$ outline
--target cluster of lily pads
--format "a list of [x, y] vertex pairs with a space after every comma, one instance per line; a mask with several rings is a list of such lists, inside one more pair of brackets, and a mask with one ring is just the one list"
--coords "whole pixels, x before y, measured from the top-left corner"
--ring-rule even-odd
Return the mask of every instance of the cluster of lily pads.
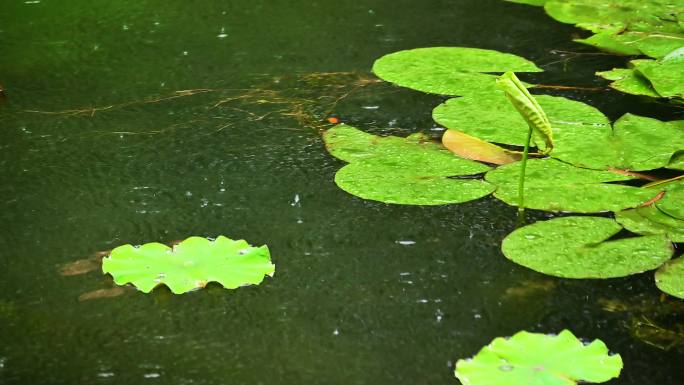
[[[684, 170], [684, 121], [663, 122], [656, 119], [628, 114], [613, 122], [592, 106], [565, 98], [543, 95], [532, 97], [514, 75], [506, 74], [507, 79], [513, 77], [530, 104], [509, 102], [510, 93], [497, 89], [497, 71], [537, 72], [541, 70], [526, 59], [514, 55], [481, 49], [457, 47], [436, 47], [401, 51], [384, 56], [375, 62], [373, 70], [378, 77], [401, 86], [429, 93], [459, 97], [448, 100], [433, 110], [433, 119], [446, 128], [441, 145], [420, 132], [404, 138], [394, 136], [380, 137], [344, 124], [334, 126], [323, 134], [327, 150], [334, 156], [348, 163], [335, 174], [335, 182], [342, 189], [361, 198], [396, 204], [419, 205], [439, 205], [465, 202], [490, 195], [514, 206], [521, 202], [520, 193], [524, 193], [525, 207], [555, 212], [602, 213], [602, 216], [568, 216], [535, 223], [518, 229], [504, 239], [501, 251], [512, 261], [542, 273], [563, 278], [605, 278], [620, 277], [656, 269], [656, 284], [662, 291], [684, 299], [684, 257], [672, 260], [673, 243], [684, 242], [684, 181], [681, 176], [645, 184], [640, 179], [652, 179], [640, 172], [663, 169]], [[610, 356], [604, 343], [597, 340], [586, 346], [567, 330], [556, 336], [521, 332], [508, 339], [497, 338], [471, 359], [458, 361], [455, 373], [463, 384], [480, 385], [531, 383], [548, 384], [575, 384], [579, 381], [604, 382], [619, 375], [622, 365], [620, 355]], [[538, 149], [537, 158], [527, 162], [516, 149], [528, 142]], [[519, 183], [522, 163], [526, 165], [524, 192]], [[638, 235], [613, 239], [623, 229]], [[544, 120], [544, 129], [532, 131], [536, 119]], [[605, 212], [614, 212], [613, 217], [605, 217]]]
[[576, 39], [577, 42], [587, 44], [611, 53], [630, 56], [645, 56], [650, 58], [630, 60], [628, 68], [620, 68], [596, 73], [601, 77], [613, 81], [610, 86], [618, 90], [626, 93], [657, 98], [666, 98], [676, 103], [684, 103], [684, 8], [679, 0], [506, 0], [511, 2], [542, 6], [548, 15], [560, 22], [574, 24], [578, 27], [590, 31], [593, 35], [584, 39]]
[[[665, 121], [629, 114], [613, 122], [592, 106], [561, 97], [541, 95], [535, 98], [547, 115], [552, 130], [548, 138], [535, 133], [531, 142], [538, 150], [536, 158], [527, 162], [524, 192], [526, 208], [556, 212], [601, 213], [601, 217], [562, 217], [517, 229], [504, 240], [502, 249], [505, 256], [515, 262], [548, 275], [569, 278], [608, 278], [625, 276], [659, 268], [655, 278], [658, 288], [674, 296], [684, 298], [684, 258], [669, 261], [673, 254], [673, 243], [684, 242], [684, 180], [680, 177], [647, 184], [640, 178], [650, 178], [644, 173], [662, 169], [681, 170], [684, 147], [684, 121]], [[435, 47], [396, 52], [378, 59], [372, 68], [378, 77], [398, 85], [430, 93], [456, 96], [433, 109], [434, 120], [448, 129], [442, 139], [443, 145], [431, 141], [424, 134], [413, 134], [406, 138], [375, 136], [344, 124], [333, 127], [323, 134], [327, 149], [334, 156], [349, 163], [337, 172], [335, 181], [341, 189], [359, 197], [393, 204], [434, 205], [460, 203], [491, 195], [511, 205], [518, 205], [518, 182], [520, 174], [520, 153], [514, 149], [524, 144], [528, 125], [496, 85], [496, 73], [513, 69], [519, 72], [541, 71], [533, 63], [515, 55], [480, 49], [457, 47]], [[612, 239], [624, 229], [640, 236]], [[614, 212], [613, 218], [605, 217], [605, 212]]]

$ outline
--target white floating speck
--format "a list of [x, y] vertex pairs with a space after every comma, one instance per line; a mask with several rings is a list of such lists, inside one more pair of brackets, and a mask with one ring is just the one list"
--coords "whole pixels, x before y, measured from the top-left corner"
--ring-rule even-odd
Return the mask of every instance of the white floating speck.
[[395, 243], [406, 246], [412, 245], [416, 244], [416, 242], [411, 240], [397, 240], [399, 241], [395, 241]]
[[339, 330], [337, 328], [335, 329], [334, 330], [332, 334], [336, 336], [340, 334]]
[[156, 378], [160, 377], [160, 374], [158, 373], [146, 373], [145, 375], [144, 373], [144, 378]]

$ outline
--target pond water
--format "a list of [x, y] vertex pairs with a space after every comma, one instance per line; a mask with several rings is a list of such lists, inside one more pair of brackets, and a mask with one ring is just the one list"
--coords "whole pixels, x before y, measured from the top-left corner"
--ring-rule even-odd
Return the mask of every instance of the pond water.
[[[373, 133], [403, 135], [419, 131], [440, 135], [430, 116], [431, 109], [444, 99], [372, 81], [371, 66], [376, 57], [402, 49], [430, 46], [466, 46], [500, 50], [527, 57], [547, 70], [524, 79], [559, 86], [604, 87], [593, 72], [624, 64], [623, 58], [602, 54], [570, 41], [583, 32], [548, 18], [541, 9], [494, 0], [365, 0], [103, 1], [3, 1], [0, 5], [0, 81], [7, 95], [0, 102], [0, 384], [458, 384], [452, 373], [456, 359], [471, 356], [495, 337], [522, 330], [556, 333], [567, 327], [585, 339], [601, 338], [626, 361], [623, 375], [610, 384], [682, 384], [684, 351], [658, 349], [662, 339], [646, 339], [648, 321], [670, 329], [684, 322], [684, 304], [661, 300], [650, 273], [626, 279], [580, 281], [549, 278], [511, 263], [499, 252], [501, 239], [516, 227], [516, 210], [490, 197], [464, 204], [432, 207], [388, 205], [351, 196], [334, 186], [333, 175], [344, 163], [327, 154], [319, 136], [329, 115]], [[229, 291], [217, 286], [177, 296], [162, 288], [146, 295], [131, 289], [119, 297], [84, 300], [83, 293], [114, 287], [111, 278], [96, 271], [76, 276], [60, 276], [60, 266], [125, 243], [168, 242], [194, 235], [214, 237], [221, 234], [270, 247], [277, 274], [260, 285]], [[628, 112], [666, 119], [678, 117], [669, 107], [608, 91], [547, 91], [593, 104], [613, 119]], [[530, 218], [543, 219], [551, 214], [531, 212]]]

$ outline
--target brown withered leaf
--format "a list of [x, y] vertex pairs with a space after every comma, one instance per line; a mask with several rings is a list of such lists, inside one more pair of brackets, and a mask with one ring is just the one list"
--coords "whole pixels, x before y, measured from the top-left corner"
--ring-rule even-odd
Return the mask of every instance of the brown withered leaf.
[[113, 287], [115, 288], [101, 289], [92, 291], [81, 294], [78, 298], [79, 301], [84, 301], [103, 298], [109, 298], [116, 297], [123, 294], [125, 292], [124, 288], [120, 287]]
[[500, 165], [516, 162], [520, 160], [521, 156], [496, 145], [453, 129], [449, 129], [443, 134], [442, 141], [443, 145], [449, 150], [460, 157], [473, 160]]

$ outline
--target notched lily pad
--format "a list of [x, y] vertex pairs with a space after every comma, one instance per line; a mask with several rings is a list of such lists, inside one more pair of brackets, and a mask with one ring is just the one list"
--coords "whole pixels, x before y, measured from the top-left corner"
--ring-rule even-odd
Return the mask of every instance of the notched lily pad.
[[649, 81], [636, 71], [630, 68], [617, 68], [612, 70], [597, 72], [596, 74], [604, 79], [613, 81], [608, 85], [612, 88], [621, 92], [634, 95], [641, 95], [656, 98], [662, 98], [653, 88]]
[[221, 235], [215, 241], [199, 237], [190, 237], [171, 248], [160, 243], [148, 243], [138, 247], [127, 245], [120, 246], [112, 250], [110, 256], [104, 258], [102, 264], [102, 272], [111, 274], [118, 286], [130, 283], [147, 294], [156, 286], [165, 285], [175, 294], [179, 294], [203, 287], [210, 282], [217, 282], [229, 290], [242, 286], [261, 283], [265, 275], [272, 276], [276, 267], [270, 262], [270, 254], [267, 246], [253, 247], [243, 240], [232, 240]]
[[618, 377], [623, 366], [620, 354], [610, 355], [607, 347], [601, 340], [595, 340], [589, 344], [584, 344], [567, 329], [556, 336], [522, 331], [509, 338], [497, 338], [471, 359], [460, 359], [456, 364], [455, 376], [465, 385], [516, 385], [528, 384], [551, 385], [575, 385], [579, 382], [587, 382], [600, 383]]
[[491, 50], [461, 47], [432, 47], [400, 51], [383, 56], [374, 63], [373, 71], [379, 78], [395, 84], [424, 92], [447, 95], [464, 95], [485, 92], [492, 92], [495, 88], [495, 76], [487, 73], [502, 73], [506, 71], [527, 72], [539, 72], [543, 71], [530, 61], [515, 55]]
[[615, 214], [616, 221], [618, 222], [628, 230], [634, 233], [645, 235], [658, 234], [666, 234], [668, 238], [674, 242], [684, 242], [684, 221], [673, 217], [663, 212], [654, 204], [629, 210], [622, 211]]
[[579, 126], [561, 133], [557, 140], [557, 144], [551, 156], [578, 166], [596, 169], [608, 169], [612, 168], [624, 170], [637, 171], [657, 169], [668, 165], [674, 153], [684, 148], [684, 121], [671, 121], [665, 122], [655, 119], [629, 114], [625, 114], [614, 123], [612, 131], [609, 126], [599, 129], [594, 129]]
[[[585, 213], [590, 213], [608, 211], [618, 211], [639, 206], [658, 195], [660, 189], [646, 189], [612, 183], [607, 182], [629, 181], [632, 177], [605, 171], [592, 170], [575, 167], [551, 158], [528, 160], [524, 188], [525, 204], [526, 208], [550, 211], [565, 211]], [[486, 174], [485, 180], [497, 186], [494, 196], [510, 205], [516, 206], [518, 202], [518, 182], [520, 171], [520, 163], [512, 163], [498, 168]]]
[[327, 149], [335, 156], [350, 163], [338, 171], [335, 177], [336, 184], [342, 189], [353, 195], [366, 199], [395, 204], [422, 205], [438, 205], [464, 202], [486, 196], [494, 190], [494, 186], [481, 180], [457, 177], [470, 176], [485, 172], [491, 168], [483, 164], [457, 157], [439, 144], [428, 141], [421, 137], [411, 136], [407, 138], [374, 136], [347, 125], [337, 125], [323, 134]]
[[507, 236], [502, 243], [502, 251], [506, 257], [516, 263], [544, 274], [566, 278], [611, 278], [631, 275], [655, 269], [671, 258], [673, 251], [672, 245], [665, 235], [653, 235], [613, 240], [607, 240], [623, 229], [617, 222], [609, 218], [593, 217], [563, 217], [535, 223], [518, 229]]
[[655, 279], [657, 287], [664, 292], [680, 299], [684, 299], [684, 256], [670, 261], [659, 268], [655, 275]]
[[[507, 99], [503, 92], [498, 91], [494, 93], [450, 99], [433, 110], [433, 119], [444, 127], [460, 131], [486, 141], [519, 146], [524, 145], [528, 128], [527, 123]], [[586, 104], [561, 97], [556, 97], [545, 95], [535, 95], [535, 98], [548, 117], [552, 128], [555, 145], [562, 141], [564, 132], [574, 130], [578, 126], [599, 131], [604, 127], [610, 127], [609, 119], [595, 108]], [[534, 139], [538, 147], [544, 145], [544, 139], [535, 134]]]

